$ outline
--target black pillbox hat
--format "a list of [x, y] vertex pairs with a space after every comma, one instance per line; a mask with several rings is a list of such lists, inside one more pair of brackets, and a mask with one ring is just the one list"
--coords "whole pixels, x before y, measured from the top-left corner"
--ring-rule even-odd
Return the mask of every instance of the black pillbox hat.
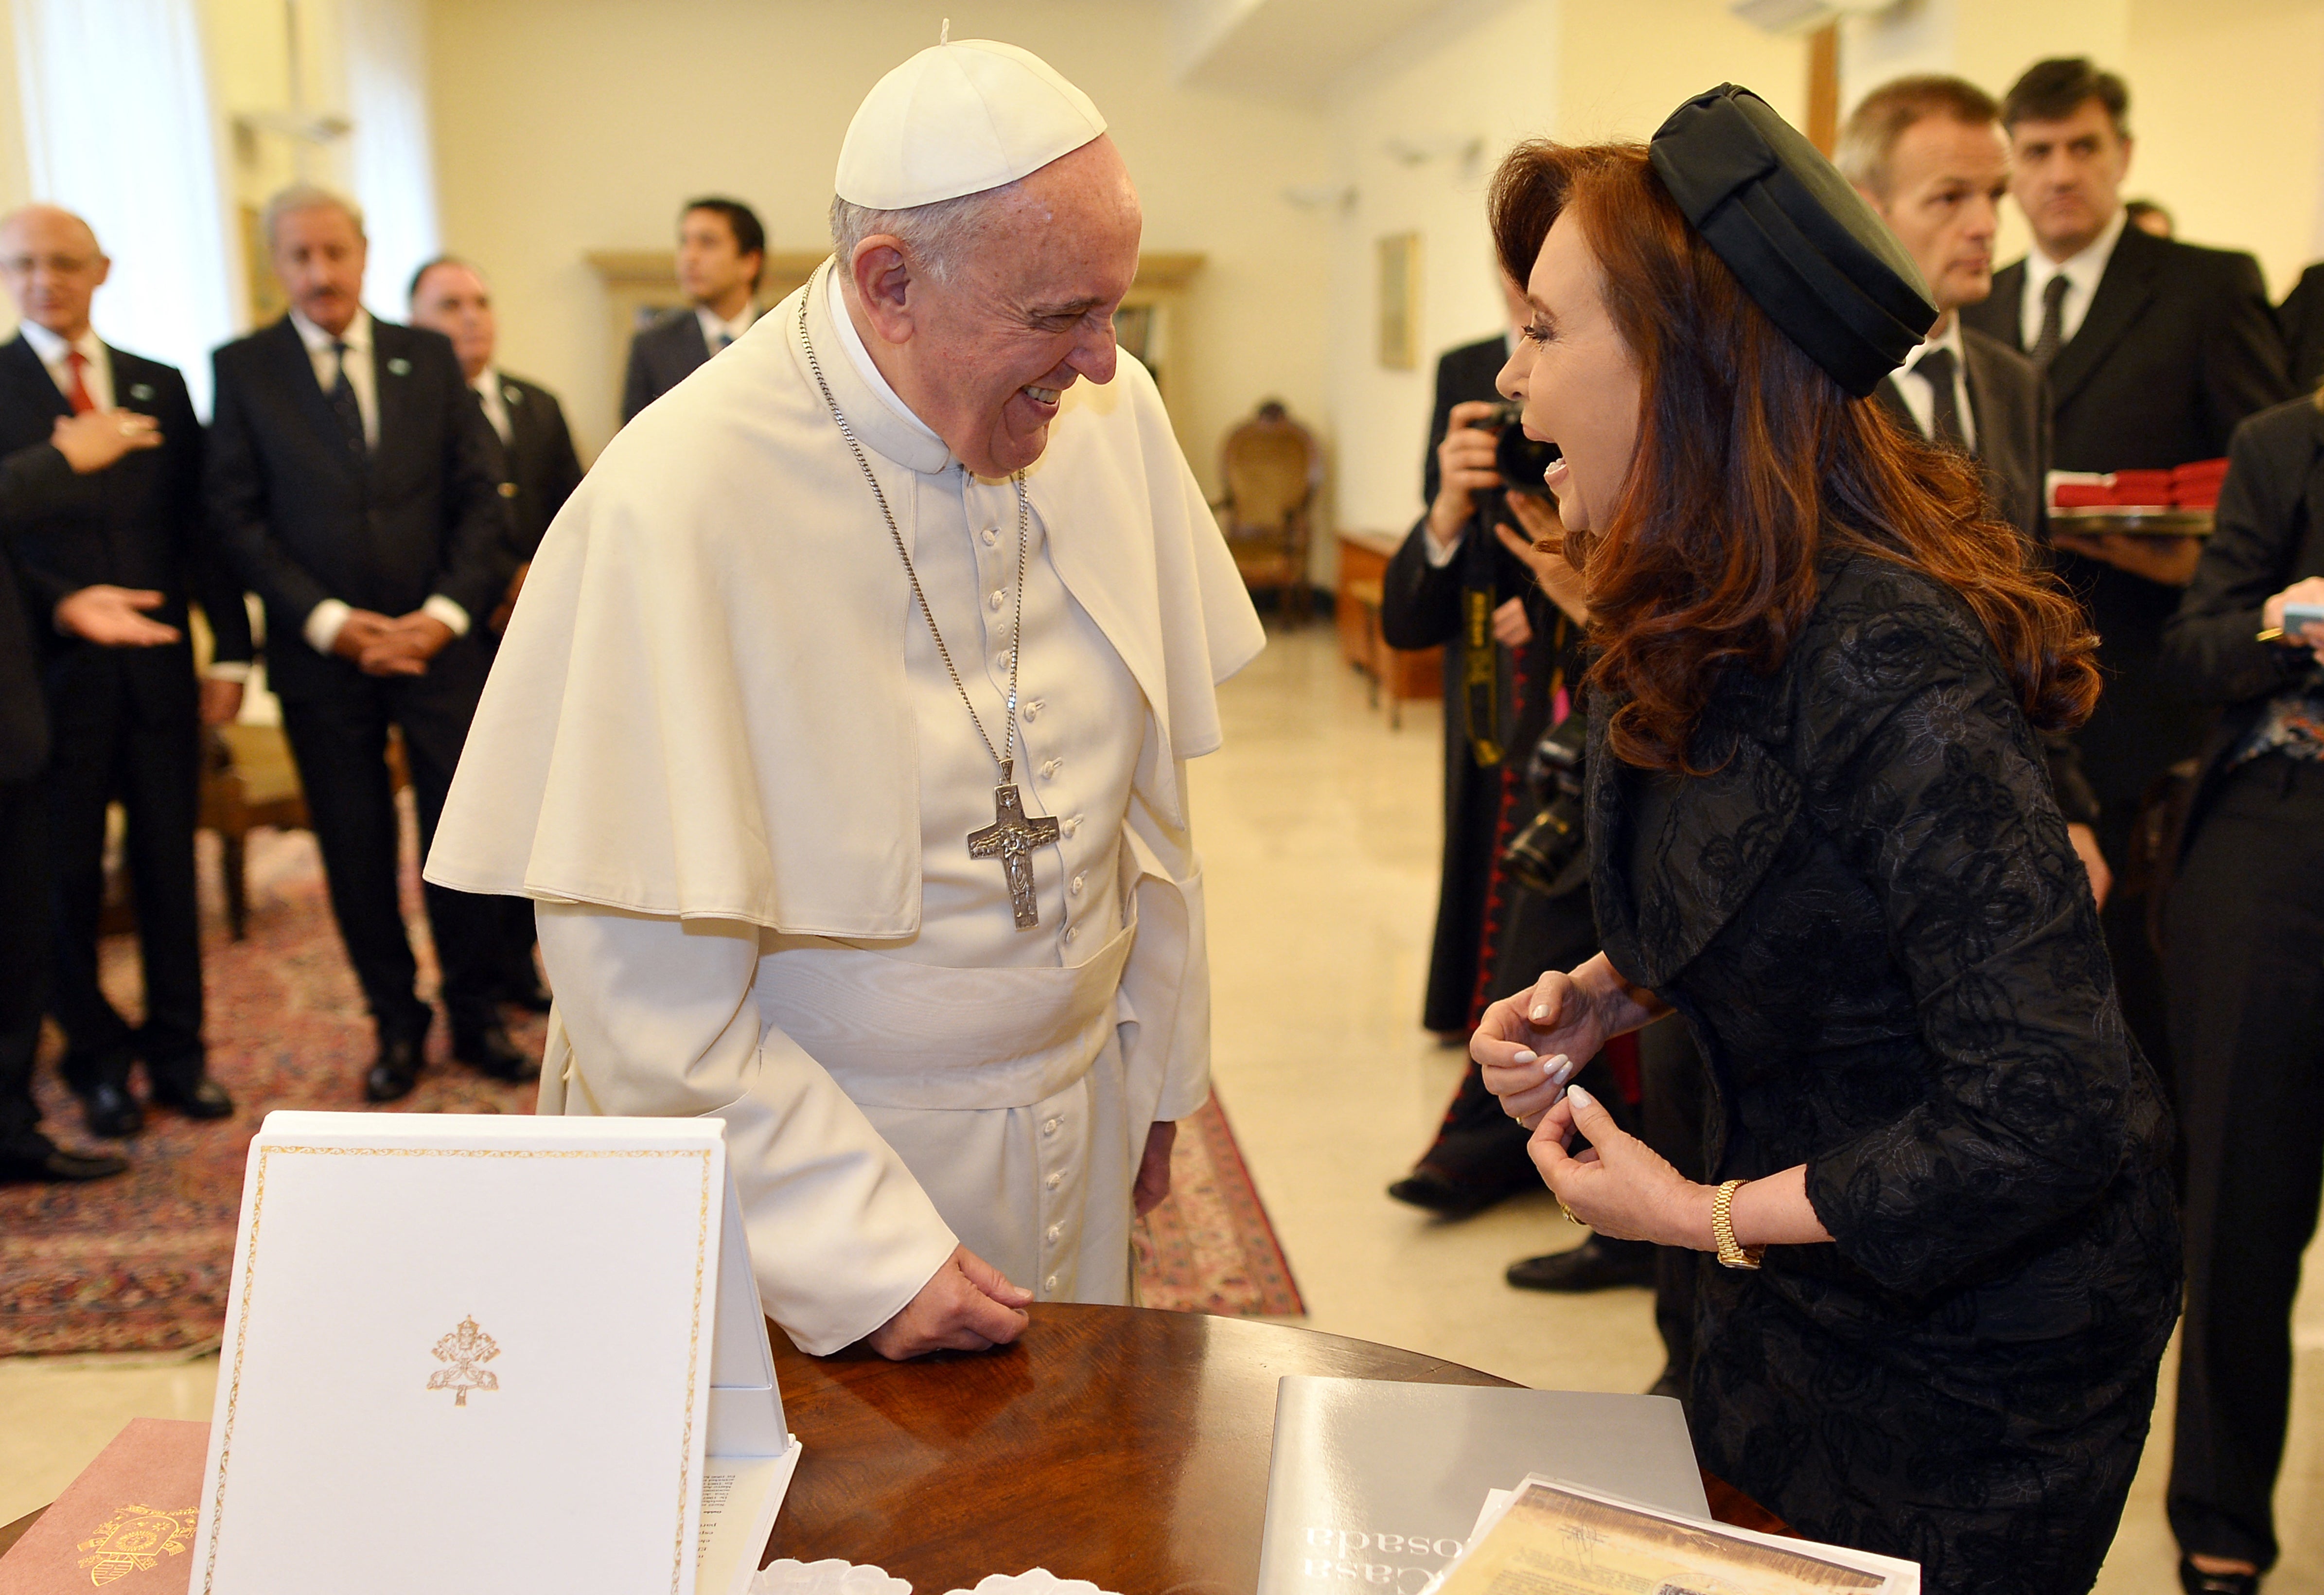
[[1734, 273], [1746, 292], [1794, 342], [1853, 395], [1865, 398], [1921, 342], [1937, 316], [1915, 263], [1861, 197], [1820, 152], [1755, 94], [1729, 83], [1689, 99], [1673, 113], [1650, 141], [1651, 163], [1683, 214]]

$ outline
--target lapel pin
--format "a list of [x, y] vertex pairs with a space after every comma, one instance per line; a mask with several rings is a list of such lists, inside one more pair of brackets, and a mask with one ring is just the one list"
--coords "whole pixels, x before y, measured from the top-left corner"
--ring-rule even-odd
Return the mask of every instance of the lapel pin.
[[391, 358], [387, 363], [387, 368], [391, 374], [400, 376], [408, 375], [412, 368], [409, 360], [401, 356]]
[[503, 393], [505, 403], [522, 403], [523, 396], [521, 390], [511, 385], [503, 384]]
[[140, 383], [132, 385], [129, 390], [129, 395], [133, 401], [150, 401], [154, 399], [156, 390], [150, 384]]

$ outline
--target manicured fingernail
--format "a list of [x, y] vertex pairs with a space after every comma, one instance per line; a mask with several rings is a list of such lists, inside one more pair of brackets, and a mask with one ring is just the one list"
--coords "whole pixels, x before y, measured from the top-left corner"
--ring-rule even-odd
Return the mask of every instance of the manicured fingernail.
[[1536, 1005], [1531, 1011], [1529, 1018], [1534, 1020], [1542, 1020], [1547, 1019], [1550, 1011], [1548, 1006], [1545, 1003]]
[[1513, 1063], [1519, 1065], [1530, 1064], [1537, 1061], [1537, 1055], [1528, 1049], [1521, 1049], [1513, 1056]]
[[1577, 1083], [1567, 1087], [1566, 1095], [1582, 1105], [1595, 1106], [1594, 1097]]
[[1553, 1080], [1563, 1080], [1572, 1072], [1574, 1065], [1569, 1056], [1560, 1054], [1545, 1061], [1545, 1067], [1549, 1078]]

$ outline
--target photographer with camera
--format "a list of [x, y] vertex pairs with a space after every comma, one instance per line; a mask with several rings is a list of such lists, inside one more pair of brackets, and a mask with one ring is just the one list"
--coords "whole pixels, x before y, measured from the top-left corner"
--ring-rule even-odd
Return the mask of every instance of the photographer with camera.
[[[1597, 934], [1582, 865], [1579, 740], [1584, 724], [1571, 689], [1585, 666], [1580, 578], [1554, 550], [1563, 532], [1541, 482], [1556, 449], [1526, 440], [1510, 406], [1489, 394], [1509, 350], [1502, 337], [1454, 349], [1440, 361], [1435, 424], [1423, 481], [1429, 509], [1392, 561], [1383, 585], [1382, 634], [1396, 648], [1444, 647], [1447, 788], [1444, 867], [1425, 1023], [1433, 1030], [1466, 1036], [1489, 1001], [1522, 987], [1541, 970], [1596, 953]], [[1434, 1141], [1390, 1195], [1450, 1218], [1471, 1214], [1532, 1183], [1523, 1141], [1471, 1068], [1449, 1106]], [[1508, 1281], [1523, 1288], [1575, 1291], [1653, 1282], [1654, 1248], [1593, 1237], [1579, 1248], [1513, 1264]], [[1594, 1064], [1609, 1102], [1637, 1101], [1637, 1053], [1625, 1042], [1609, 1061]]]

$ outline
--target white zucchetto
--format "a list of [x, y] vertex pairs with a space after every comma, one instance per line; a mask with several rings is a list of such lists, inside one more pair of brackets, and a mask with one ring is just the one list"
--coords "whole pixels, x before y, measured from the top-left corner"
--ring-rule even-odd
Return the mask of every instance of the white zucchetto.
[[1016, 181], [1105, 134], [1106, 123], [1088, 97], [1029, 51], [997, 41], [967, 39], [925, 49], [883, 77], [870, 91], [850, 124], [839, 158], [834, 189], [842, 199], [872, 209], [898, 211], [991, 189]]

